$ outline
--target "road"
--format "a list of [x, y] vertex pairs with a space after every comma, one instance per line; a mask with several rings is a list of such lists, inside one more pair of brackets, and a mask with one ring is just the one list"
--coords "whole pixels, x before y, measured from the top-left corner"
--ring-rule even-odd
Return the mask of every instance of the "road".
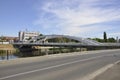
[[[50, 58], [44, 57], [47, 59], [40, 60], [42, 59], [38, 59], [34, 61], [34, 59], [29, 61], [29, 59], [26, 60], [24, 59], [23, 63], [20, 63], [19, 61], [15, 63], [15, 60], [7, 61], [3, 64], [2, 65], [0, 61], [0, 80], [81, 80], [88, 75], [98, 70], [107, 65], [112, 64], [117, 61], [120, 60], [120, 51], [119, 49], [117, 50], [112, 50], [96, 51], [88, 52], [88, 54], [80, 55], [82, 54], [69, 56], [54, 57]], [[8, 65], [11, 63], [12, 63], [12, 65]], [[31, 57], [30, 59], [32, 59]]]

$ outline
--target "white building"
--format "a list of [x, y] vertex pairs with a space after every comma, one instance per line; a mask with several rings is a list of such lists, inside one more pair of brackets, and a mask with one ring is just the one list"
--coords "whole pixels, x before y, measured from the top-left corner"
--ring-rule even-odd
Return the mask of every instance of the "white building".
[[29, 39], [40, 35], [40, 33], [38, 32], [32, 32], [24, 31], [20, 31], [19, 34], [19, 41], [25, 41], [29, 40]]

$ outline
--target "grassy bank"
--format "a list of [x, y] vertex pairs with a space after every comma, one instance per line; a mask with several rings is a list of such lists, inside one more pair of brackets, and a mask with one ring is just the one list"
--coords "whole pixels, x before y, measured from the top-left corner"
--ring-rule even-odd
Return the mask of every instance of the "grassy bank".
[[0, 58], [1, 60], [8, 59], [10, 55], [12, 58], [13, 54], [14, 54], [18, 52], [19, 52], [19, 50], [15, 48], [14, 47], [12, 44], [0, 44]]
[[16, 50], [12, 44], [0, 44], [0, 50]]

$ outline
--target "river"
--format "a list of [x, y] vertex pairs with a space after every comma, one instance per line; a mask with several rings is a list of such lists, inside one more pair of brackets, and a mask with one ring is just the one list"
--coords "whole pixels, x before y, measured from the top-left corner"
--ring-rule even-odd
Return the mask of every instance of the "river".
[[28, 57], [40, 56], [53, 54], [64, 53], [75, 52], [87, 50], [83, 48], [83, 50], [79, 48], [53, 48], [51, 49], [41, 49], [35, 50], [23, 51], [11, 53], [7, 52], [0, 52], [0, 61], [7, 60], [15, 59], [19, 58]]

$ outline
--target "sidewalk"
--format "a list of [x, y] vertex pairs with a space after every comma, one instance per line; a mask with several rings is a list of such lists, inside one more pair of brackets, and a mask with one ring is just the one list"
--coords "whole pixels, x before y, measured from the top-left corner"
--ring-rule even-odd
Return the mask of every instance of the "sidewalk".
[[94, 80], [120, 80], [120, 62], [114, 65], [114, 66], [110, 68], [106, 71], [93, 79]]

